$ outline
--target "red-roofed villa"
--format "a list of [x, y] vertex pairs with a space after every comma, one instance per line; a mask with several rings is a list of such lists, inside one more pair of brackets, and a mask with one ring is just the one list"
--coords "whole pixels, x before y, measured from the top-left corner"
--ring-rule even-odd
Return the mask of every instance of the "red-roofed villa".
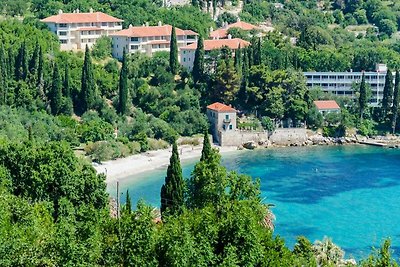
[[236, 22], [231, 24], [227, 24], [225, 25], [221, 28], [211, 32], [210, 34], [210, 38], [213, 39], [223, 39], [228, 38], [228, 30], [231, 28], [238, 28], [245, 31], [249, 31], [255, 29], [260, 29], [260, 28], [256, 26], [249, 23], [245, 22], [239, 20], [239, 21]]
[[[172, 25], [163, 25], [160, 21], [157, 26], [129, 26], [129, 28], [111, 34], [113, 41], [113, 57], [121, 59], [122, 57], [124, 47], [127, 53], [139, 52], [144, 53], [150, 56], [154, 53], [160, 51], [170, 51], [170, 39], [172, 31]], [[192, 44], [197, 42], [197, 37], [199, 35], [195, 32], [190, 30], [183, 30], [179, 28], [175, 28], [177, 39], [178, 48]]]
[[[232, 39], [209, 40], [204, 40], [204, 46], [205, 54], [210, 51], [220, 49], [224, 47], [227, 47], [233, 51], [235, 51], [240, 48], [245, 48], [251, 44], [247, 41], [243, 40], [239, 38], [234, 38]], [[197, 42], [190, 45], [180, 48], [180, 62], [182, 66], [190, 70], [193, 68], [193, 64], [195, 56], [195, 52], [197, 48]]]
[[207, 116], [211, 125], [211, 128], [214, 139], [217, 143], [221, 143], [220, 136], [221, 136], [220, 132], [232, 132], [236, 130], [236, 110], [230, 106], [217, 102], [207, 106]]
[[61, 9], [58, 14], [42, 19], [41, 21], [47, 24], [51, 31], [57, 35], [61, 43], [60, 50], [72, 50], [85, 49], [87, 44], [90, 48], [96, 41], [96, 40], [102, 36], [106, 36], [122, 29], [122, 24], [123, 20], [116, 18], [101, 12], [94, 12], [91, 8], [89, 13], [81, 13], [78, 9], [71, 13], [64, 13]]
[[324, 115], [328, 113], [332, 113], [332, 112], [336, 113], [340, 112], [340, 107], [335, 100], [318, 100], [318, 101], [314, 101], [314, 103], [317, 109], [320, 113]]

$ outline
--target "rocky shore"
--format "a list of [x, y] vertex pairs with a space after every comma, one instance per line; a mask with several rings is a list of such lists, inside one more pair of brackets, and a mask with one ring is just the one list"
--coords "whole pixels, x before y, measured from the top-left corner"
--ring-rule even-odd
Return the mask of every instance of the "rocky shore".
[[308, 146], [335, 145], [350, 145], [359, 144], [377, 146], [392, 148], [400, 148], [400, 138], [396, 136], [382, 136], [368, 137], [355, 135], [352, 137], [324, 137], [323, 135], [316, 133], [307, 136], [307, 140], [296, 140], [282, 144], [283, 143], [278, 144], [274, 143], [269, 140], [256, 142], [254, 141], [247, 142], [237, 148], [240, 150], [243, 149], [270, 148], [268, 147], [285, 147], [289, 146], [294, 147]]

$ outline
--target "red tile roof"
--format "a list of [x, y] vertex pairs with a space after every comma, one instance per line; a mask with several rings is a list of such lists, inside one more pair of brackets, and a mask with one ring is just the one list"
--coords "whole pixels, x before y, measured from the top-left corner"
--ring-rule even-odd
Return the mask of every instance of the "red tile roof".
[[233, 108], [224, 104], [217, 102], [216, 102], [212, 104], [207, 106], [207, 109], [210, 109], [219, 112], [235, 112], [237, 111]]
[[[248, 42], [239, 38], [235, 38], [233, 39], [228, 39], [208, 40], [204, 40], [204, 50], [208, 51], [218, 49], [220, 49], [224, 47], [227, 47], [233, 50], [239, 49], [239, 45], [241, 49], [250, 45], [250, 42]], [[197, 43], [192, 43], [192, 44], [183, 47], [180, 49], [187, 50], [196, 50], [197, 48]]]
[[41, 20], [42, 22], [63, 23], [81, 23], [102, 22], [122, 22], [123, 20], [113, 17], [102, 12], [95, 12], [93, 13], [63, 13], [56, 15], [51, 16]]
[[[109, 35], [113, 36], [117, 36], [136, 37], [162, 36], [170, 36], [172, 32], [172, 26], [170, 25], [164, 25], [162, 26], [139, 26], [141, 27], [132, 26], [127, 29], [125, 29]], [[175, 28], [176, 34], [177, 36], [192, 35], [198, 35], [198, 34], [190, 30], [183, 30], [179, 28]]]
[[258, 27], [249, 23], [243, 22], [244, 21], [239, 21], [232, 24], [230, 24], [225, 28], [221, 28], [214, 31], [210, 33], [210, 38], [226, 38], [228, 35], [228, 29], [233, 28], [239, 28], [246, 31], [254, 29], [258, 29]]
[[340, 107], [337, 103], [336, 101], [332, 100], [321, 100], [317, 101], [314, 101], [314, 103], [317, 108], [317, 109], [322, 110], [336, 109], [340, 109]]

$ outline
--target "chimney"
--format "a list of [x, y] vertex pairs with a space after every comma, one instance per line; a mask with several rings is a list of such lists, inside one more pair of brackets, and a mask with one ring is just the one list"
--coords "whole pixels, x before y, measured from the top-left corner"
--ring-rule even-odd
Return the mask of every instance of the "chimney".
[[76, 9], [76, 13], [80, 13], [80, 10], [78, 9]]
[[237, 19], [237, 22], [240, 22], [241, 21], [239, 16]]
[[89, 11], [91, 13], [93, 13], [93, 8], [90, 8]]
[[162, 26], [162, 22], [160, 21], [158, 21], [158, 26]]
[[210, 27], [210, 32], [213, 32], [213, 27]]
[[232, 39], [232, 35], [230, 34], [228, 34], [228, 39]]
[[63, 14], [63, 11], [60, 9], [58, 12], [58, 14]]
[[129, 24], [129, 28], [132, 28], [133, 27], [132, 24]]
[[149, 22], [147, 22], [145, 23], [146, 27], [149, 27]]

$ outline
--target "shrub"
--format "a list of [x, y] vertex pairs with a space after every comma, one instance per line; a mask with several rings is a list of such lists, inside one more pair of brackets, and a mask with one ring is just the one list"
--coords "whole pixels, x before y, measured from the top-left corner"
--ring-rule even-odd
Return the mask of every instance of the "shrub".
[[131, 154], [131, 150], [129, 146], [122, 144], [124, 143], [113, 141], [103, 141], [92, 143], [87, 144], [84, 149], [87, 154], [93, 161], [98, 162], [120, 158], [125, 157]]
[[148, 141], [149, 150], [152, 150], [165, 149], [169, 147], [169, 143], [163, 140], [159, 139], [155, 139], [149, 138]]

